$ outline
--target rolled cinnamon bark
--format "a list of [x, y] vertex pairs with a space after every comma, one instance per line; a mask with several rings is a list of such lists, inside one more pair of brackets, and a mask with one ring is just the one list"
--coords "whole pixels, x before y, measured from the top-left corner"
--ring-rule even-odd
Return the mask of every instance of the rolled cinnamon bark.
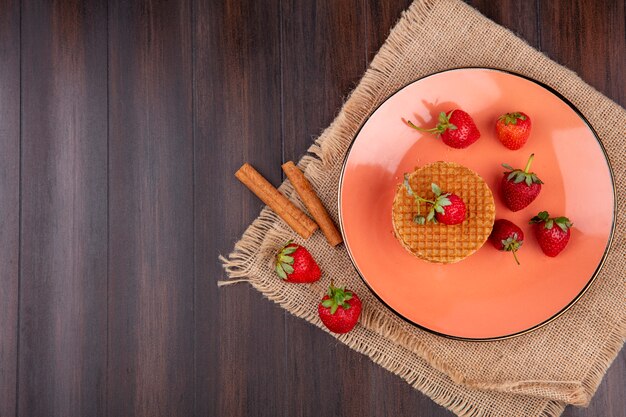
[[245, 163], [235, 174], [236, 178], [238, 179], [278, 215], [297, 233], [305, 239], [309, 238], [318, 227], [318, 225], [299, 209], [273, 186], [259, 173], [249, 164]]
[[282, 165], [283, 170], [289, 179], [310, 213], [319, 226], [330, 245], [335, 246], [342, 242], [342, 237], [330, 216], [310, 183], [306, 178], [302, 172], [291, 160]]

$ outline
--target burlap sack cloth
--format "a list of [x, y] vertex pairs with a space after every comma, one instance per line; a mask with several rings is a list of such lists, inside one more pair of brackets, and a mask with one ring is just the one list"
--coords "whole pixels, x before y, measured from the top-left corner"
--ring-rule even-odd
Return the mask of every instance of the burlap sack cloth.
[[[550, 85], [575, 104], [595, 128], [608, 152], [615, 176], [618, 199], [617, 225], [611, 251], [599, 276], [586, 295], [567, 312], [550, 324], [523, 336], [496, 342], [461, 342], [432, 335], [401, 320], [388, 310], [370, 293], [357, 275], [343, 245], [332, 249], [319, 231], [305, 243], [324, 270], [323, 278], [314, 285], [285, 284], [274, 275], [272, 264], [274, 251], [289, 238], [300, 239], [272, 212], [265, 207], [227, 258], [221, 258], [230, 279], [247, 279], [257, 290], [290, 312], [324, 329], [317, 315], [316, 307], [332, 276], [337, 283], [353, 289], [363, 298], [364, 308], [359, 325], [352, 332], [336, 338], [399, 376], [437, 402], [461, 416], [559, 416], [566, 404], [587, 405], [606, 370], [623, 345], [626, 329], [625, 234], [626, 148], [626, 111], [582, 81], [577, 75], [547, 58], [506, 29], [497, 25], [458, 0], [417, 0], [404, 14], [333, 122], [309, 150], [315, 156], [305, 156], [299, 163], [336, 221], [338, 180], [345, 153], [360, 126], [377, 106], [400, 87], [427, 74], [455, 67], [477, 66], [500, 68], [523, 74]], [[300, 201], [287, 180], [280, 189], [302, 208]]]

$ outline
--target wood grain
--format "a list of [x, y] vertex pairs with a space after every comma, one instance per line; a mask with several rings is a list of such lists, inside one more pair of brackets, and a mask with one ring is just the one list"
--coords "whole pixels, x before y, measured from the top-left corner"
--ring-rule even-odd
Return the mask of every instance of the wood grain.
[[626, 106], [626, 10], [626, 1], [599, 0], [597, 1], [556, 2], [540, 1], [538, 9], [539, 35], [539, 48], [554, 60], [574, 71], [585, 81], [622, 106]]
[[16, 415], [17, 350], [18, 346], [17, 328], [18, 324], [19, 236], [19, 197], [20, 175], [20, 5], [18, 1], [0, 0], [0, 416]]
[[191, 2], [129, 2], [109, 1], [109, 246], [108, 331], [109, 339], [108, 362], [108, 416], [189, 416], [194, 414], [194, 316], [192, 87]]
[[538, 11], [536, 2], [530, 1], [501, 0], [497, 2], [486, 0], [470, 0], [468, 3], [490, 19], [514, 32], [532, 46], [538, 49], [539, 45]]
[[21, 61], [22, 96], [21, 123], [22, 158], [21, 165], [21, 223], [18, 416], [105, 416], [106, 371], [107, 251], [106, 239], [107, 227], [107, 166], [106, 7], [96, 1], [81, 3], [75, 1], [53, 2], [23, 1], [21, 7], [22, 40]]
[[194, 13], [195, 75], [195, 171], [196, 195], [194, 207], [196, 222], [195, 234], [196, 282], [196, 416], [281, 416], [285, 405], [285, 363], [284, 311], [267, 301], [247, 285], [239, 285], [218, 290], [215, 282], [224, 275], [216, 260], [217, 254], [228, 252], [238, 237], [258, 214], [263, 204], [232, 176], [245, 160], [277, 187], [281, 179], [280, 3], [273, 0], [258, 2], [254, 0], [230, 2], [202, 0], [196, 2]]
[[[227, 253], [263, 205], [232, 174], [247, 161], [276, 186], [282, 181], [281, 162], [300, 159], [315, 137], [330, 123], [411, 0], [378, 1], [372, 0], [288, 0], [78, 1], [0, 0], [0, 416], [200, 416], [381, 416], [386, 415], [453, 416], [400, 379], [300, 319], [293, 318], [245, 284], [218, 289], [216, 283], [224, 275], [216, 256]], [[466, 0], [471, 5], [565, 66], [622, 106], [626, 105], [626, 30], [624, 2], [608, 0], [513, 1]], [[568, 407], [563, 416], [626, 417], [626, 352], [619, 354], [587, 410]]]
[[[355, 86], [366, 67], [366, 52], [364, 4], [356, 1], [338, 2], [315, 2], [303, 1], [282, 1], [282, 97], [284, 161], [299, 159], [310, 145], [313, 138], [332, 122], [345, 97]], [[285, 325], [286, 352], [285, 395], [285, 416], [309, 416], [313, 414], [325, 416], [354, 415], [368, 415], [368, 402], [362, 401], [369, 396], [369, 385], [352, 383], [351, 380], [368, 381], [371, 366], [355, 366], [354, 362], [362, 363], [364, 360], [326, 334], [298, 319], [288, 316]]]
[[391, 30], [401, 17], [401, 13], [409, 7], [413, 0], [407, 0], [389, 1], [389, 2], [373, 0], [365, 0], [365, 10], [366, 10], [364, 23], [366, 26], [365, 30], [366, 36], [366, 64], [368, 65], [374, 57], [387, 38]]

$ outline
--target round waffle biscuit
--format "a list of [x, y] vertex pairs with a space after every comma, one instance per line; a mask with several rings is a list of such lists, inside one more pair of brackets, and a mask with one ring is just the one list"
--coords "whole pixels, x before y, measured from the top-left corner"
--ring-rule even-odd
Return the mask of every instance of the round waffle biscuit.
[[[397, 189], [392, 208], [392, 219], [395, 235], [405, 249], [421, 259], [437, 263], [455, 263], [472, 254], [483, 245], [491, 233], [495, 217], [495, 206], [493, 194], [483, 179], [473, 171], [461, 165], [450, 162], [436, 162], [417, 169], [409, 175], [409, 183], [416, 194], [426, 199], [432, 199], [434, 195], [431, 189], [431, 184], [436, 183], [442, 191], [457, 194], [466, 204], [466, 218], [461, 224], [455, 225], [434, 224], [430, 222], [420, 225], [413, 220], [418, 211], [418, 204], [414, 196], [409, 196], [405, 187], [401, 183]], [[420, 213], [425, 217], [430, 208], [426, 203], [420, 202]]]

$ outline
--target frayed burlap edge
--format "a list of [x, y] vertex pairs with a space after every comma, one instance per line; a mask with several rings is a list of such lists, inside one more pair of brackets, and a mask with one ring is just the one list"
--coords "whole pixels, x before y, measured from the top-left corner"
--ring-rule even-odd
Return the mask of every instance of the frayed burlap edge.
[[[306, 155], [297, 164], [313, 182], [325, 175], [328, 170], [343, 159], [346, 148], [375, 104], [393, 92], [384, 88], [384, 80], [393, 74], [394, 67], [401, 66], [408, 57], [403, 53], [413, 40], [411, 36], [411, 26], [416, 23], [423, 22], [436, 0], [417, 0], [404, 13], [354, 91], [350, 95], [336, 118], [308, 150], [311, 155]], [[441, 360], [423, 343], [401, 329], [375, 309], [369, 309], [365, 305], [359, 325], [417, 354], [434, 368], [448, 376], [454, 382], [471, 388], [519, 394], [528, 394], [527, 389], [548, 386], [561, 392], [567, 399], [566, 403], [586, 406], [590, 400], [589, 392], [594, 392], [606, 372], [607, 364], [612, 362], [619, 352], [626, 336], [626, 318], [613, 330], [604, 347], [599, 353], [585, 381], [507, 381], [495, 382], [471, 380]], [[297, 317], [302, 318], [324, 329], [316, 313], [285, 297], [271, 285], [252, 273], [253, 262], [271, 230], [275, 230], [282, 222], [267, 206], [245, 232], [228, 257], [219, 256], [229, 279], [218, 284], [223, 285], [244, 281], [248, 282], [265, 296]], [[471, 404], [463, 403], [453, 394], [422, 381], [414, 370], [400, 365], [394, 366], [381, 355], [376, 355], [358, 340], [349, 334], [340, 336], [333, 335], [351, 348], [370, 357], [374, 361], [405, 380], [440, 404], [461, 416], [476, 416], [478, 412]], [[559, 416], [565, 405], [556, 401], [550, 401], [544, 411], [546, 417]], [[292, 195], [293, 188], [289, 182], [285, 182], [278, 188], [287, 195]]]

